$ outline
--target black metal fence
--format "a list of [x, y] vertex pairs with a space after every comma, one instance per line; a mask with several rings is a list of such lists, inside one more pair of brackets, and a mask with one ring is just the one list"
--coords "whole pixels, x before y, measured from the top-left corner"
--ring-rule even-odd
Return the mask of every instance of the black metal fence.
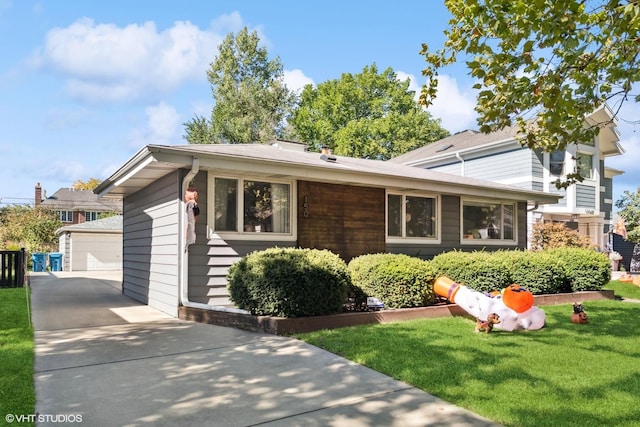
[[23, 287], [25, 284], [27, 273], [27, 262], [25, 248], [17, 251], [0, 251], [0, 288], [6, 288]]

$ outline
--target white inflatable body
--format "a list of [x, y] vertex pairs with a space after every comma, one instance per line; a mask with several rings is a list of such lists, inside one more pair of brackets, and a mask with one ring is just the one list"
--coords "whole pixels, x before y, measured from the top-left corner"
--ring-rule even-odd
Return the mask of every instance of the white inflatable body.
[[492, 313], [497, 313], [500, 317], [500, 323], [494, 325], [494, 327], [507, 331], [523, 330], [536, 330], [541, 328], [545, 325], [546, 319], [545, 313], [541, 310], [533, 305], [524, 311], [519, 312], [505, 305], [502, 295], [491, 296], [471, 289], [463, 285], [458, 284], [443, 276], [436, 280], [434, 289], [437, 294], [453, 302], [470, 314], [480, 320], [486, 320], [488, 315]]

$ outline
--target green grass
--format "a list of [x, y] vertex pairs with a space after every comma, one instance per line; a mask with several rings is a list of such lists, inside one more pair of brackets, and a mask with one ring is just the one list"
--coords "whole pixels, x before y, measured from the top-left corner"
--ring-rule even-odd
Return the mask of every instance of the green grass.
[[570, 304], [540, 307], [547, 314], [547, 324], [543, 329], [535, 331], [506, 332], [495, 329], [490, 335], [474, 333], [474, 320], [468, 317], [452, 317], [328, 330], [298, 335], [300, 339], [395, 378], [507, 426], [531, 427], [554, 426], [640, 426], [640, 304], [612, 300], [588, 301], [583, 304], [589, 318], [589, 324], [573, 324], [570, 320], [572, 309]]
[[640, 300], [640, 286], [633, 285], [632, 283], [617, 281], [608, 282], [608, 284], [603, 288], [609, 290], [613, 290], [616, 296], [625, 299], [635, 299]]
[[[0, 289], [0, 425], [7, 425], [5, 418], [6, 414], [23, 415], [35, 414], [35, 397], [33, 377], [34, 351], [34, 336], [33, 329], [30, 323], [30, 315], [27, 304], [29, 288], [10, 288], [8, 289]], [[34, 423], [20, 423], [21, 426], [32, 425]]]

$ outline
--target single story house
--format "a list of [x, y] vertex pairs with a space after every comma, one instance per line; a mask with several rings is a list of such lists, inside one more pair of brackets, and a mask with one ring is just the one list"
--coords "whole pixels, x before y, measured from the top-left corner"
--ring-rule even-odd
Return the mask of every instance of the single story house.
[[[403, 253], [428, 259], [440, 253], [454, 249], [473, 250], [527, 247], [527, 207], [529, 203], [556, 204], [558, 195], [389, 162], [337, 156], [305, 151], [305, 145], [289, 141], [276, 140], [269, 144], [155, 145], [145, 146], [94, 190], [99, 198], [123, 200], [123, 294], [177, 317], [180, 306], [223, 311], [237, 310], [229, 300], [226, 277], [229, 266], [251, 251], [277, 246], [329, 249], [347, 261], [361, 254], [385, 252]], [[195, 225], [196, 243], [186, 245], [187, 215], [183, 196], [189, 186], [197, 187], [200, 212]]]
[[122, 226], [123, 222], [121, 214], [109, 217], [79, 224], [63, 226], [56, 231], [59, 241], [59, 252], [63, 254], [62, 259], [62, 271], [86, 271], [109, 270], [122, 270]]

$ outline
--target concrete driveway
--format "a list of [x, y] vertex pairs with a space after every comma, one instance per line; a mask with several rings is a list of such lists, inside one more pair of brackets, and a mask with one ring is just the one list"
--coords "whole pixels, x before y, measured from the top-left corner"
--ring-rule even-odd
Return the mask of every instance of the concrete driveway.
[[36, 403], [40, 426], [85, 425], [96, 427], [108, 426], [354, 426], [496, 426], [491, 422], [401, 382], [294, 339], [178, 320], [121, 295], [121, 272], [32, 273], [32, 307], [36, 341], [35, 375]]

